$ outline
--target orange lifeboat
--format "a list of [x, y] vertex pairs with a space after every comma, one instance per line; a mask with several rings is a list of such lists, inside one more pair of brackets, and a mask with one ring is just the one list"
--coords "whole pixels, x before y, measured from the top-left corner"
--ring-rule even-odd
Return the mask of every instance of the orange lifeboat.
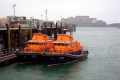
[[[53, 42], [54, 45], [54, 49], [56, 49], [54, 50], [55, 53], [60, 53], [60, 54], [67, 54], [71, 52], [74, 52], [74, 51], [80, 51], [83, 50], [83, 46], [77, 41], [76, 40], [73, 40], [73, 37], [71, 35], [67, 35], [67, 34], [59, 34], [56, 41]], [[52, 52], [53, 51], [53, 49], [49, 49], [50, 52]], [[52, 50], [52, 51], [51, 51]]]
[[17, 56], [20, 63], [24, 63], [28, 62], [39, 61], [44, 58], [41, 57], [43, 56], [41, 55], [48, 52], [48, 49], [52, 48], [54, 45], [52, 44], [53, 40], [49, 39], [49, 37], [47, 35], [38, 33], [34, 33], [32, 39], [28, 41], [27, 42], [26, 48], [25, 46], [20, 52], [18, 52]]
[[56, 41], [53, 42], [54, 45], [55, 46], [48, 49], [49, 51], [50, 52], [45, 55], [42, 55], [44, 58], [48, 66], [56, 65], [61, 64], [72, 62], [83, 58], [87, 57], [88, 53], [88, 50], [84, 50], [82, 45], [76, 40], [75, 41], [71, 35], [63, 34], [59, 34]]
[[50, 48], [54, 47], [53, 46], [52, 42], [54, 41], [52, 40], [50, 40], [48, 36], [44, 34], [36, 33], [34, 33], [31, 41], [30, 39], [27, 43], [27, 45], [23, 50], [23, 51], [34, 52], [44, 52]]

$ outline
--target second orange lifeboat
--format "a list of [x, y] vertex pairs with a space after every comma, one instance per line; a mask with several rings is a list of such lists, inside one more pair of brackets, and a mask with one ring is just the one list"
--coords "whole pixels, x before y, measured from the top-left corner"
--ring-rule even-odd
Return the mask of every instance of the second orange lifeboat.
[[79, 60], [79, 59], [86, 58], [88, 55], [88, 50], [85, 50], [81, 44], [76, 39], [75, 41], [71, 35], [63, 34], [59, 34], [56, 41], [53, 42], [54, 46], [55, 47], [53, 47], [48, 50], [49, 52], [46, 54], [42, 55], [44, 58], [48, 66], [54, 65], [63, 64]]
[[39, 33], [34, 33], [32, 39], [28, 41], [27, 40], [27, 44], [20, 52], [19, 51], [17, 55], [18, 57], [19, 62], [21, 63], [34, 61], [38, 61], [43, 58], [41, 57], [43, 56], [40, 56], [48, 51], [48, 49], [49, 49], [53, 47], [53, 43], [52, 45], [53, 40], [49, 39], [49, 37], [47, 35]]

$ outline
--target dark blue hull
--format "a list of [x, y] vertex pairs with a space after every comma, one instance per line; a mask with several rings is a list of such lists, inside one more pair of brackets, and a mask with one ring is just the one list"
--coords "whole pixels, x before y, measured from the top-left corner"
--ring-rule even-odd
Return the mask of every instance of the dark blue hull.
[[44, 60], [41, 54], [35, 53], [18, 53], [17, 58], [19, 63], [21, 64], [25, 63], [36, 62], [43, 61]]
[[88, 51], [81, 51], [83, 52], [79, 51], [77, 52], [75, 52], [67, 54], [44, 54], [43, 56], [47, 64], [47, 66], [51, 66], [55, 65], [64, 64], [76, 61], [87, 57], [88, 55]]

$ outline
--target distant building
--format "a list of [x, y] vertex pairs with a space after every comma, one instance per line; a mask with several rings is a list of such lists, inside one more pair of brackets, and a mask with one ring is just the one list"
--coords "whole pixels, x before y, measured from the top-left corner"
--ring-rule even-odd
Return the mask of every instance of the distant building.
[[109, 24], [110, 27], [120, 27], [120, 23], [112, 23], [114, 24]]
[[0, 18], [0, 27], [5, 27], [5, 25], [7, 22], [7, 18]]
[[61, 21], [63, 24], [66, 23], [70, 24], [68, 23], [72, 24], [76, 24], [76, 26], [77, 26], [81, 27], [79, 26], [83, 27], [87, 27], [92, 26], [90, 27], [94, 26], [98, 27], [96, 26], [101, 26], [102, 27], [107, 26], [106, 22], [102, 21], [103, 20], [98, 20], [95, 18], [89, 18], [89, 16], [75, 16], [75, 18], [71, 17], [66, 19], [67, 18], [62, 18]]
[[22, 28], [23, 27], [30, 27], [30, 25], [33, 27], [39, 27], [40, 26], [42, 21], [38, 19], [26, 19], [26, 16], [14, 16], [16, 17], [12, 16], [8, 16], [5, 18], [0, 18], [0, 27], [4, 27], [7, 22], [11, 23], [10, 24], [10, 27], [14, 27], [14, 24], [20, 24]]

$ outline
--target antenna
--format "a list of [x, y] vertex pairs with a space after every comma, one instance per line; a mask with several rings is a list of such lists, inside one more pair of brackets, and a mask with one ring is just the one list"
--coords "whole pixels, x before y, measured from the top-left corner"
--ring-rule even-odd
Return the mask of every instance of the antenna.
[[41, 21], [42, 19], [42, 14], [41, 16]]
[[62, 16], [60, 16], [61, 18], [61, 23], [62, 21]]
[[45, 10], [46, 14], [46, 22], [47, 20], [47, 9]]

